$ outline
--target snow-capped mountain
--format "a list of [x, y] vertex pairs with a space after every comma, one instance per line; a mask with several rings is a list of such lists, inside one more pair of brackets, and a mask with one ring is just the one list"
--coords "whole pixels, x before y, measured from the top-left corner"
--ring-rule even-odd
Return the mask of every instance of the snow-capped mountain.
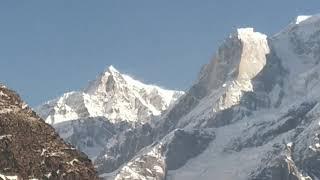
[[[105, 72], [99, 75], [97, 79], [91, 82], [88, 87], [82, 91], [74, 92], [70, 92], [63, 95], [55, 100], [50, 101], [38, 107], [36, 111], [45, 119], [47, 123], [52, 124], [63, 139], [72, 144], [80, 150], [84, 152], [93, 160], [98, 156], [108, 143], [110, 139], [124, 131], [127, 131], [141, 124], [145, 124], [156, 119], [165, 111], [174, 104], [175, 101], [185, 93], [178, 91], [166, 90], [154, 85], [147, 85], [135, 80], [126, 74], [122, 74], [111, 65]], [[129, 155], [131, 158], [134, 154]]]
[[154, 86], [145, 85], [119, 72], [112, 67], [102, 74], [83, 91], [69, 93], [40, 107], [38, 111], [45, 117], [48, 123], [53, 123], [61, 136], [88, 154], [94, 161], [99, 174], [106, 179], [127, 180], [142, 180], [146, 179], [163, 180], [189, 180], [199, 179], [203, 180], [220, 179], [255, 180], [320, 180], [320, 108], [320, 15], [299, 16], [285, 28], [278, 33], [269, 37], [250, 28], [242, 28], [231, 34], [221, 45], [212, 60], [202, 68], [197, 79], [191, 88], [185, 93], [163, 90]]
[[92, 117], [104, 117], [114, 123], [121, 121], [126, 121], [134, 123], [143, 123], [147, 122], [156, 116], [158, 116], [177, 100], [183, 93], [179, 91], [166, 90], [154, 85], [147, 85], [135, 80], [126, 74], [122, 74], [111, 65], [104, 73], [100, 74], [96, 80], [91, 82], [88, 87], [81, 91], [73, 92], [69, 92], [56, 99], [42, 105], [35, 110], [50, 124], [55, 124], [71, 120], [82, 119]]
[[45, 123], [26, 103], [22, 101], [18, 94], [4, 86], [0, 84], [0, 179], [6, 180], [35, 179], [46, 179], [50, 180], [65, 179], [89, 179], [96, 180], [98, 177], [92, 163], [85, 154], [78, 151], [73, 147], [63, 141], [51, 126]]
[[[125, 179], [186, 180], [200, 179], [205, 180], [218, 179], [257, 180], [315, 180], [320, 179], [320, 136], [320, 111], [319, 107], [320, 99], [320, 15], [312, 16], [299, 16], [283, 30], [273, 36], [269, 37], [250, 28], [239, 29], [228, 37], [218, 50], [212, 61], [203, 67], [195, 84], [160, 119], [151, 125], [150, 135], [153, 139], [153, 143], [147, 143], [147, 147], [129, 148], [129, 144], [143, 143], [143, 136], [127, 136], [123, 132], [119, 143], [111, 143], [97, 158], [96, 163], [105, 167], [116, 164], [112, 160], [120, 162], [113, 172], [98, 170], [107, 179], [127, 180]], [[130, 152], [135, 151], [135, 157], [123, 160], [123, 154], [129, 153], [123, 150], [128, 148]], [[117, 153], [122, 159], [115, 158]]]

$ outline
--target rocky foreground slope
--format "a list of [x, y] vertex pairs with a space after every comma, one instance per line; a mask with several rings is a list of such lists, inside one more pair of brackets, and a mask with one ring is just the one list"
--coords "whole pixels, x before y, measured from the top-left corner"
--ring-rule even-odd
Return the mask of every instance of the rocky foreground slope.
[[0, 88], [0, 179], [6, 180], [7, 179], [48, 179], [52, 180], [65, 179], [73, 180], [78, 179], [84, 179], [91, 180], [98, 179], [96, 172], [91, 162], [85, 154], [78, 151], [70, 145], [66, 144], [59, 136], [51, 126], [47, 124], [28, 107], [20, 98], [16, 93], [1, 85]]

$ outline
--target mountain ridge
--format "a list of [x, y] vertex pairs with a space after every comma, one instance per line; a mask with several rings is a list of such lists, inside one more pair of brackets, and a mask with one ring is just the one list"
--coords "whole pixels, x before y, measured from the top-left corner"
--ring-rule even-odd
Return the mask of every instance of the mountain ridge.
[[[37, 112], [46, 119], [47, 123], [53, 124], [65, 121], [91, 117], [104, 117], [114, 122], [118, 120], [123, 121], [133, 121], [131, 122], [142, 120], [147, 121], [154, 116], [158, 116], [172, 104], [177, 98], [184, 93], [181, 91], [176, 91], [166, 90], [154, 85], [146, 85], [136, 80], [125, 74], [122, 74], [112, 66], [110, 66], [93, 81], [82, 91], [75, 91], [66, 93], [61, 97], [46, 103], [36, 108]], [[55, 122], [55, 118], [60, 121]]]
[[[269, 48], [270, 53], [258, 43], [253, 45], [239, 42], [239, 37], [233, 38], [233, 34], [220, 47], [214, 60], [203, 68], [197, 82], [190, 89], [164, 117], [155, 128], [159, 134], [155, 141], [156, 145], [148, 146], [137, 153], [136, 157], [132, 159], [120, 169], [114, 178], [118, 180], [129, 178], [143, 179], [150, 176], [156, 179], [164, 179], [153, 173], [146, 172], [146, 164], [150, 167], [160, 165], [154, 162], [153, 156], [148, 154], [164, 144], [171, 142], [166, 137], [177, 129], [190, 130], [195, 129], [206, 130], [215, 134], [215, 136], [203, 152], [200, 147], [198, 153], [194, 158], [183, 156], [186, 152], [179, 150], [173, 150], [187, 163], [176, 169], [168, 169], [168, 164], [164, 164], [160, 167], [167, 179], [210, 179], [214, 177], [218, 179], [292, 180], [315, 179], [320, 178], [317, 159], [319, 152], [317, 147], [318, 117], [318, 105], [319, 97], [316, 93], [319, 88], [319, 67], [318, 63], [320, 42], [320, 19], [316, 16], [304, 20], [298, 24], [293, 23], [279, 33], [267, 39], [264, 44]], [[237, 78], [242, 72], [233, 69], [231, 64], [235, 62], [238, 68], [240, 60], [248, 61], [260, 59], [264, 61], [264, 54], [266, 62], [261, 70], [256, 69], [254, 77], [249, 81], [249, 88], [243, 88]], [[165, 153], [173, 147], [169, 146], [159, 152], [162, 160], [170, 157]], [[251, 37], [256, 38], [250, 28], [246, 30]], [[225, 74], [222, 67], [224, 63], [228, 64]], [[257, 66], [248, 65], [249, 71]], [[234, 78], [236, 83], [227, 83]], [[184, 137], [177, 136], [182, 142]], [[219, 74], [214, 77], [211, 72]], [[312, 137], [311, 141], [306, 137]]]
[[57, 131], [66, 141], [71, 143], [80, 150], [85, 152], [93, 161], [104, 148], [112, 137], [129, 129], [145, 124], [149, 125], [152, 121], [156, 121], [161, 114], [171, 108], [177, 99], [184, 94], [182, 91], [175, 91], [163, 89], [154, 85], [148, 85], [134, 79], [127, 75], [120, 72], [111, 65], [82, 91], [65, 93], [64, 95], [37, 108], [37, 112], [50, 124], [54, 126]]

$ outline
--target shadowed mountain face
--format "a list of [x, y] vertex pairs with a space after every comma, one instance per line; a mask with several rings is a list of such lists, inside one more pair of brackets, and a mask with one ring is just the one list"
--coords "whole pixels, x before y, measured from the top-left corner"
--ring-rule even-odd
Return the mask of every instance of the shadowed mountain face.
[[14, 179], [53, 179], [86, 179], [90, 180], [98, 179], [92, 163], [85, 154], [78, 151], [70, 145], [66, 144], [59, 136], [51, 126], [47, 124], [28, 107], [20, 98], [16, 93], [1, 85], [0, 90], [0, 174], [0, 178], [5, 179], [6, 177], [10, 177]]

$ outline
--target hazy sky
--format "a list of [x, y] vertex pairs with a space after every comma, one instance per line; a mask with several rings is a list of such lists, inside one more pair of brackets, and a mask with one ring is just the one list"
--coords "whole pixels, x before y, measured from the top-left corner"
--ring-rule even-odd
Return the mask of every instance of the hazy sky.
[[164, 87], [183, 90], [188, 88], [196, 78], [198, 72], [203, 64], [209, 62], [219, 44], [232, 32], [238, 27], [252, 26], [258, 31], [271, 35], [283, 28], [299, 14], [313, 14], [320, 13], [320, 4], [319, 0], [193, 0], [56, 0], [52, 1], [46, 0], [2, 0], [0, 4], [0, 81], [19, 92], [27, 102], [33, 106], [58, 96], [67, 91], [80, 89], [86, 86], [88, 81], [93, 79], [109, 65], [113, 65], [122, 72], [127, 73], [145, 82], [157, 84]]

